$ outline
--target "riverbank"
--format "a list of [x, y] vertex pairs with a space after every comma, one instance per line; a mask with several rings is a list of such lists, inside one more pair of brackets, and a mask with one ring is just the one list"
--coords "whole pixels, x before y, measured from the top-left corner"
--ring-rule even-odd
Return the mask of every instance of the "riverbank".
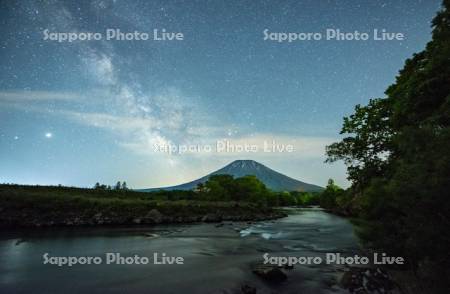
[[179, 223], [237, 221], [254, 221], [276, 219], [287, 215], [281, 210], [244, 202], [221, 202], [186, 200], [154, 200], [148, 194], [131, 191], [97, 191], [93, 189], [86, 189], [59, 187], [41, 187], [10, 185], [0, 185], [0, 227], [36, 227], [59, 226], [86, 226], [109, 225], [145, 225]]
[[[410, 268], [406, 266], [403, 268], [401, 267], [386, 266], [382, 267], [364, 268], [352, 267], [347, 273], [341, 277], [340, 282], [341, 286], [353, 293], [355, 289], [362, 289], [370, 294], [370, 288], [383, 289], [384, 293], [391, 293], [414, 294], [423, 293], [428, 289], [433, 289], [433, 285], [424, 283], [427, 279], [419, 279], [419, 276]], [[353, 224], [354, 230], [358, 230], [358, 227], [363, 225], [364, 223], [352, 209], [341, 209], [335, 208], [333, 209], [324, 209], [325, 212], [347, 219]], [[367, 256], [374, 254], [374, 248], [369, 248], [362, 243], [361, 251]]]

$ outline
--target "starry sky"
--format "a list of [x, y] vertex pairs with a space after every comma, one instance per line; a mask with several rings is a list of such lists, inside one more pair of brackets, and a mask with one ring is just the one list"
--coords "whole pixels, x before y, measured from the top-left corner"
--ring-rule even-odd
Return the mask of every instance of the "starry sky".
[[[339, 185], [348, 186], [344, 166], [339, 163], [331, 165], [324, 163], [324, 147], [338, 139], [343, 116], [350, 114], [355, 104], [366, 103], [371, 98], [384, 96], [384, 90], [393, 83], [406, 58], [423, 49], [431, 37], [431, 20], [440, 8], [441, 0], [366, 0], [236, 1], [0, 1], [0, 183], [45, 184], [89, 187], [98, 182], [109, 184], [125, 180], [131, 188], [157, 187], [178, 184], [195, 179], [238, 159], [253, 159], [292, 177], [315, 184], [325, 185], [328, 178], [334, 178]], [[277, 42], [264, 40], [263, 30], [267, 29], [272, 32], [322, 32], [328, 28], [338, 28], [342, 31], [371, 32], [375, 29], [404, 33], [405, 41], [325, 41]], [[110, 28], [130, 32], [137, 31], [152, 34], [154, 29], [184, 33], [183, 41], [132, 41], [100, 40], [65, 42], [44, 40], [43, 30], [54, 32], [103, 32]], [[155, 151], [154, 144], [197, 146], [215, 145], [218, 140], [227, 140], [233, 144], [254, 144], [260, 146], [265, 141], [294, 145], [294, 152], [191, 152], [177, 154]]]

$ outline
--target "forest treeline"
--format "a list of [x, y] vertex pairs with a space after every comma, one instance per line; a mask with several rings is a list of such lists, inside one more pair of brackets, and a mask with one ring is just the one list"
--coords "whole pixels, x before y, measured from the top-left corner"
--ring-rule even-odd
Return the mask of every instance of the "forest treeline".
[[317, 205], [319, 202], [317, 193], [291, 191], [277, 192], [267, 189], [266, 185], [255, 176], [249, 175], [237, 178], [226, 174], [212, 175], [205, 183], [199, 183], [196, 188], [190, 191], [169, 191], [163, 190], [151, 192], [152, 199], [169, 200], [178, 200], [182, 199], [187, 200], [210, 201], [226, 201], [247, 202], [263, 206], [273, 207], [282, 206], [311, 205]]
[[395, 255], [406, 257], [416, 277], [420, 281], [427, 293], [439, 292], [448, 293], [450, 272], [450, 197], [450, 14], [450, 0], [445, 0], [442, 9], [433, 20], [432, 40], [428, 43], [424, 51], [415, 54], [405, 62], [404, 68], [400, 71], [395, 83], [386, 90], [386, 97], [373, 99], [365, 106], [357, 105], [353, 114], [344, 118], [341, 134], [345, 135], [344, 139], [327, 147], [328, 162], [343, 160], [347, 166], [348, 177], [352, 184], [348, 190], [336, 189], [328, 189], [328, 200], [322, 203], [327, 208], [344, 214], [356, 216], [359, 220], [359, 234], [369, 248], [380, 249]]
[[248, 203], [262, 207], [297, 206], [319, 205], [320, 199], [320, 193], [314, 192], [289, 191], [279, 192], [273, 191], [266, 187], [266, 185], [255, 176], [249, 175], [237, 178], [226, 174], [212, 175], [205, 183], [198, 184], [196, 188], [192, 190], [158, 190], [150, 192], [141, 192], [128, 188], [126, 182], [118, 182], [114, 186], [97, 183], [91, 188], [68, 187], [59, 185], [57, 186], [31, 186], [11, 184], [0, 184], [0, 208], [2, 200], [13, 201], [20, 204], [21, 199], [26, 199], [30, 201], [40, 201], [39, 197], [44, 196], [48, 198], [55, 198], [68, 201], [75, 199], [78, 201], [85, 201], [98, 200], [105, 201], [122, 200], [130, 202], [137, 201], [153, 201], [157, 202], [176, 201], [219, 202]]

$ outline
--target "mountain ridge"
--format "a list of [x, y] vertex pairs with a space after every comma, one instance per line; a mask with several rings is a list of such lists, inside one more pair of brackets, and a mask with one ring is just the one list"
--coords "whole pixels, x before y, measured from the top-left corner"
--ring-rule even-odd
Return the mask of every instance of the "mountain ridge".
[[266, 185], [269, 189], [276, 191], [293, 191], [316, 192], [323, 191], [322, 187], [312, 184], [303, 182], [287, 176], [253, 160], [235, 160], [226, 166], [198, 179], [179, 185], [157, 188], [140, 189], [137, 191], [145, 192], [149, 192], [161, 190], [190, 190], [195, 188], [199, 183], [203, 183], [207, 181], [209, 177], [213, 175], [226, 174], [232, 175], [236, 178], [248, 175], [254, 175]]

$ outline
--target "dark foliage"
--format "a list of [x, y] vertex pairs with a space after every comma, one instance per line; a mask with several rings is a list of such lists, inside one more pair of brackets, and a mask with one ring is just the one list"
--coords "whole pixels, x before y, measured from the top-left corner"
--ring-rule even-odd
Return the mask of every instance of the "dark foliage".
[[341, 133], [348, 135], [341, 142], [335, 143], [327, 148], [328, 161], [344, 160], [348, 167], [349, 179], [353, 182], [345, 205], [351, 208], [352, 213], [359, 216], [363, 225], [360, 230], [360, 235], [369, 247], [380, 248], [393, 254], [405, 256], [418, 278], [429, 292], [444, 292], [449, 289], [450, 257], [448, 250], [450, 243], [450, 234], [448, 229], [450, 222], [450, 81], [450, 0], [445, 0], [443, 10], [433, 19], [433, 28], [432, 41], [427, 44], [426, 49], [407, 60], [396, 81], [386, 92], [387, 98], [371, 100], [367, 106], [356, 106], [355, 113], [344, 120], [344, 125]]

